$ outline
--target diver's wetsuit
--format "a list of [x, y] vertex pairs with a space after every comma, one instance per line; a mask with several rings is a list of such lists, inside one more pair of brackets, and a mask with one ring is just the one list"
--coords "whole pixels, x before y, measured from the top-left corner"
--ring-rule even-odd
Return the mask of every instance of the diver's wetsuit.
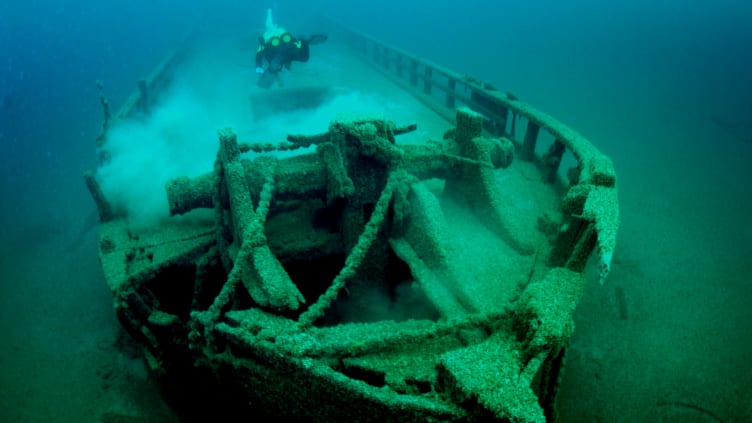
[[286, 32], [278, 36], [275, 36], [266, 41], [260, 38], [260, 44], [256, 53], [256, 68], [263, 68], [265, 60], [268, 64], [264, 72], [279, 73], [283, 67], [290, 69], [290, 66], [293, 61], [305, 62], [309, 60], [310, 56], [309, 41], [297, 39], [289, 33]]

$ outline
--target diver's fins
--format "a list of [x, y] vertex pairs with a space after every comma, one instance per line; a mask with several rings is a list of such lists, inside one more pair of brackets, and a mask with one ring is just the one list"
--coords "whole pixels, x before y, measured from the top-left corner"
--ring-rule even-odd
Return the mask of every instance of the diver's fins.
[[310, 45], [314, 45], [323, 43], [324, 42], [328, 39], [328, 35], [324, 34], [314, 34], [309, 37], [307, 41]]
[[261, 74], [257, 82], [257, 86], [258, 86], [264, 89], [270, 89], [274, 83], [277, 79], [277, 73], [268, 71]]

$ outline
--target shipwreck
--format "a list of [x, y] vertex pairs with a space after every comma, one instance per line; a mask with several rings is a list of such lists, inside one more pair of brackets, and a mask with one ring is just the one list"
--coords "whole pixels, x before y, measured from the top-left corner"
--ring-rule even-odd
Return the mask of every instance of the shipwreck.
[[[411, 97], [447, 129], [420, 142], [401, 143], [400, 138], [412, 133], [414, 140], [422, 122], [399, 116], [333, 116], [326, 131], [270, 140], [241, 139], [232, 128], [217, 128], [215, 165], [198, 177], [175, 176], [164, 190], [172, 214], [211, 213], [212, 220], [189, 224], [168, 219], [145, 233], [132, 232], [126, 216], [111, 207], [93, 172], [85, 177], [99, 211], [99, 258], [122, 326], [143, 348], [144, 360], [178, 414], [186, 421], [237, 415], [305, 421], [484, 421], [539, 422], [555, 420], [555, 399], [569, 341], [573, 331], [573, 312], [588, 279], [605, 279], [610, 268], [618, 224], [616, 176], [611, 160], [580, 134], [532, 106], [477, 79], [462, 75], [355, 31], [340, 28], [330, 37], [378, 78]], [[179, 50], [163, 61], [105, 126], [150, 113], [184, 57]], [[320, 82], [249, 95], [248, 102], [265, 113], [275, 113], [274, 99], [293, 96], [301, 103], [322, 102], [331, 94]], [[99, 147], [108, 141], [104, 132]]]

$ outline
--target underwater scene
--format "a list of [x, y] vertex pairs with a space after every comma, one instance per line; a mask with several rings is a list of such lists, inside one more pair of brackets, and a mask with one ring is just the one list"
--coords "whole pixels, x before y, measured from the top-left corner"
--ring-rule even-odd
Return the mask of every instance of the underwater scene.
[[489, 1], [257, 1], [37, 1], [0, 4], [0, 196], [0, 420], [11, 422], [194, 422], [235, 420], [321, 422], [345, 421], [520, 422], [752, 422], [752, 376], [746, 358], [752, 354], [752, 225], [743, 220], [752, 215], [752, 5], [740, 0], [708, 2]]

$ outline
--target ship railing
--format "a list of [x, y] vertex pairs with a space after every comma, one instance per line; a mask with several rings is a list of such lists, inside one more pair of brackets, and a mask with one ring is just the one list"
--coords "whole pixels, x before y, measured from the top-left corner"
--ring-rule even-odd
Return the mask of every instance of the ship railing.
[[201, 27], [197, 26], [185, 35], [177, 48], [169, 52], [159, 64], [145, 77], [137, 81], [137, 89], [132, 92], [114, 116], [117, 119], [128, 119], [148, 115], [159, 100], [161, 94], [164, 94], [174, 78], [176, 69], [183, 63], [192, 50], [201, 35]]
[[456, 107], [466, 106], [484, 115], [484, 129], [489, 135], [507, 138], [514, 142], [518, 159], [532, 162], [541, 169], [544, 181], [564, 188], [561, 207], [563, 217], [550, 259], [551, 264], [581, 271], [594, 250], [600, 261], [600, 282], [604, 280], [610, 269], [618, 225], [618, 202], [615, 171], [612, 161], [598, 150], [588, 139], [555, 118], [518, 99], [514, 94], [501, 92], [489, 83], [467, 75], [463, 75], [370, 36], [329, 19], [335, 27], [340, 38], [360, 57], [418, 100], [450, 123], [454, 123]]
[[115, 115], [116, 119], [125, 119], [149, 114], [152, 108], [156, 104], [158, 97], [158, 93], [164, 92], [172, 80], [176, 66], [180, 63], [183, 50], [173, 50], [156, 66], [148, 76], [138, 81], [137, 86], [138, 89], [132, 92]]

